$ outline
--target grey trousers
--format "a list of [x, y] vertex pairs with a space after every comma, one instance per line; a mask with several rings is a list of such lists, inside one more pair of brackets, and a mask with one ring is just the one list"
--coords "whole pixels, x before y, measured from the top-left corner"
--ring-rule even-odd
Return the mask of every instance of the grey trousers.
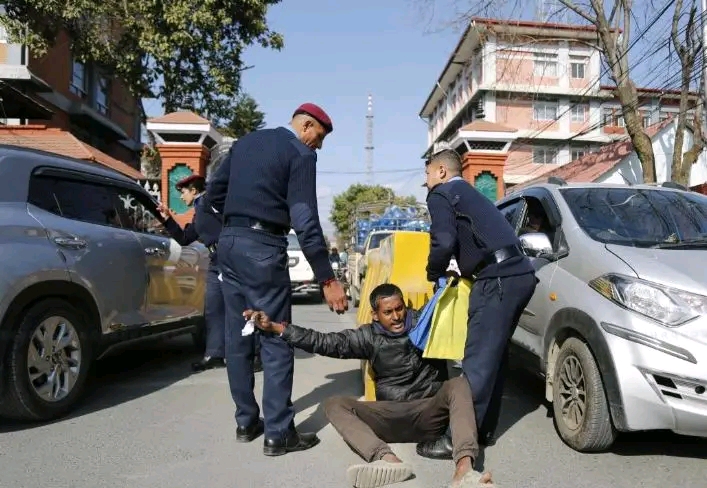
[[326, 400], [324, 406], [326, 416], [348, 445], [368, 463], [381, 459], [385, 454], [394, 454], [387, 443], [414, 443], [437, 440], [450, 426], [452, 431], [453, 457], [455, 462], [464, 457], [471, 457], [472, 462], [476, 460], [479, 450], [472, 394], [467, 380], [461, 376], [445, 382], [434, 396], [424, 399], [408, 401], [360, 401], [351, 397], [333, 397]]

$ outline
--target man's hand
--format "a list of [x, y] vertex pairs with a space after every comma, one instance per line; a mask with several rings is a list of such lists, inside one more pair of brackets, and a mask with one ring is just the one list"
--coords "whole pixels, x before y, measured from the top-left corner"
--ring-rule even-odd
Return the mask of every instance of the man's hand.
[[272, 322], [266, 313], [262, 311], [255, 311], [248, 309], [243, 312], [243, 315], [246, 320], [253, 320], [255, 327], [265, 332], [280, 334], [284, 331], [285, 324]]
[[157, 209], [161, 216], [166, 220], [172, 218], [172, 214], [170, 210], [165, 204], [160, 202], [157, 206]]
[[330, 309], [338, 314], [343, 314], [348, 308], [348, 302], [345, 291], [342, 285], [337, 279], [323, 286], [323, 291], [324, 297]]

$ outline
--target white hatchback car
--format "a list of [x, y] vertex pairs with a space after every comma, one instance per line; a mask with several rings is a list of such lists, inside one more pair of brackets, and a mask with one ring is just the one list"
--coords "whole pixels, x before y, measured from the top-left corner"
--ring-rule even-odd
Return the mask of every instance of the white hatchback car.
[[288, 236], [288, 264], [293, 296], [302, 296], [312, 298], [319, 301], [322, 301], [322, 292], [319, 284], [310, 265], [305, 257], [295, 233], [291, 230]]

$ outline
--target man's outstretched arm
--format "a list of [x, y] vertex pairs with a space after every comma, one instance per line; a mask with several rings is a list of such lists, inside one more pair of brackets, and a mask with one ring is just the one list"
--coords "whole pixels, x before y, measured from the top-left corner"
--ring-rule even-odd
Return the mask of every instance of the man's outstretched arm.
[[304, 351], [329, 357], [343, 359], [370, 359], [373, 349], [371, 340], [372, 336], [364, 328], [350, 329], [339, 332], [324, 333], [292, 324], [279, 323], [271, 322], [265, 313], [248, 310], [243, 313], [247, 320], [251, 317], [255, 326], [264, 331], [279, 334], [289, 344]]

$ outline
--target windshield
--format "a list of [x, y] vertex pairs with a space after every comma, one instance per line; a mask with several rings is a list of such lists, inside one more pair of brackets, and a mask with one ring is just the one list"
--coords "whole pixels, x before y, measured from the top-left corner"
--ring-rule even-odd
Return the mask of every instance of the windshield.
[[707, 248], [707, 197], [694, 193], [628, 188], [570, 188], [560, 190], [579, 226], [594, 240], [605, 243], [638, 247], [679, 247], [687, 243], [700, 244]]
[[288, 240], [288, 250], [294, 250], [296, 251], [301, 249], [299, 242], [296, 235], [294, 234], [288, 234], [287, 238]]
[[380, 246], [381, 241], [391, 235], [390, 231], [389, 233], [384, 233], [376, 234], [372, 235], [368, 249], [370, 250], [379, 248]]

